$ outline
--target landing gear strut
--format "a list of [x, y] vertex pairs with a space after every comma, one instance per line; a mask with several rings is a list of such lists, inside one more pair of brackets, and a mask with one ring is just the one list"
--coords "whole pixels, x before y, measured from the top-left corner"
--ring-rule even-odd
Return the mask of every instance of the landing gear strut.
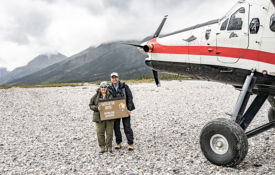
[[251, 75], [247, 76], [234, 109], [233, 113], [231, 116], [231, 120], [227, 119], [216, 119], [210, 122], [202, 129], [200, 137], [200, 141], [201, 149], [206, 158], [212, 163], [217, 165], [230, 166], [235, 166], [242, 162], [246, 155], [248, 151], [248, 143], [247, 139], [259, 134], [272, 128], [275, 126], [275, 110], [269, 111], [269, 120], [270, 122], [264, 125], [245, 133], [245, 131], [248, 127], [268, 97], [268, 93], [258, 93], [256, 97], [244, 114], [244, 112], [256, 81], [253, 71]]
[[269, 122], [271, 122], [275, 120], [275, 111], [271, 106], [268, 112], [268, 116]]

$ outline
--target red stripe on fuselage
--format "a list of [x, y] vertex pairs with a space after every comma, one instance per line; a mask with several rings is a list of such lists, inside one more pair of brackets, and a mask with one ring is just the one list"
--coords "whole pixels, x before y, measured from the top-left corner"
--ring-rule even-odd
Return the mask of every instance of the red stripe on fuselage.
[[[152, 40], [147, 44], [153, 44], [154, 46], [152, 53], [174, 54], [179, 54], [200, 55], [211, 56], [220, 57], [239, 58], [244, 59], [263, 62], [263, 63], [274, 64], [275, 64], [275, 54], [273, 53], [255, 50], [248, 49], [232, 48], [226, 47], [206, 46], [168, 46], [157, 43], [156, 38]], [[219, 54], [216, 53], [219, 52]]]

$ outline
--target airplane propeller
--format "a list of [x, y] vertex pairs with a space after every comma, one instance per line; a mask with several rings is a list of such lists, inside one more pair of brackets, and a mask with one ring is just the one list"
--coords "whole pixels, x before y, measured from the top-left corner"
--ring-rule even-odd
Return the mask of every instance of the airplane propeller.
[[[163, 19], [160, 25], [157, 30], [153, 36], [152, 40], [154, 38], [157, 38], [159, 35], [163, 27], [168, 16], [167, 14]], [[158, 75], [158, 72], [154, 70], [151, 71], [153, 71], [153, 75], [155, 80], [155, 82], [158, 88], [159, 87], [161, 86]]]
[[[126, 43], [122, 43], [120, 44], [124, 44], [136, 47], [142, 48], [146, 53], [153, 49], [153, 45], [147, 45], [141, 46], [143, 45], [130, 44]], [[167, 14], [163, 19], [161, 23], [158, 28], [154, 34], [152, 38], [153, 39], [158, 37], [165, 23], [168, 16]], [[153, 71], [153, 75], [155, 80], [155, 82], [158, 88], [159, 87], [161, 86], [160, 83], [158, 75], [158, 72], [154, 70], [151, 71]]]

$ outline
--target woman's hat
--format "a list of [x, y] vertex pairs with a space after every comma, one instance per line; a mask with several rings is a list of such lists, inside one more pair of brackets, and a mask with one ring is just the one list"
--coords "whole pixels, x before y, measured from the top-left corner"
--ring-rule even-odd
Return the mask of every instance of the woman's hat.
[[108, 87], [108, 83], [104, 81], [102, 82], [101, 82], [99, 87], [103, 86], [103, 85], [107, 87]]

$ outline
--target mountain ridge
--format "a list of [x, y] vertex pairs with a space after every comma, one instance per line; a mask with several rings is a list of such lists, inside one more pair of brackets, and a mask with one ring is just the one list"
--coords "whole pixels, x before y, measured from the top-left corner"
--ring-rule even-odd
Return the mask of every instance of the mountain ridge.
[[[131, 79], [143, 73], [151, 73], [151, 69], [150, 69], [145, 65], [144, 60], [147, 56], [139, 52], [137, 48], [116, 42], [109, 42], [107, 43], [103, 43], [96, 47], [89, 47], [78, 53], [58, 63], [53, 64], [38, 71], [29, 75], [15, 79], [6, 83], [11, 85], [24, 84], [41, 84], [62, 83], [75, 82], [88, 81], [109, 80], [110, 73], [115, 71], [119, 73], [121, 79]], [[139, 41], [131, 40], [126, 41], [122, 41], [128, 43], [139, 44]], [[148, 38], [147, 36], [142, 42]]]
[[6, 67], [0, 67], [0, 78], [8, 74], [9, 73], [11, 72], [9, 71], [8, 71]]
[[25, 66], [19, 67], [10, 72], [6, 75], [0, 78], [0, 84], [2, 85], [7, 83], [13, 80], [29, 75], [38, 71], [53, 64], [57, 63], [66, 59], [67, 57], [64, 55], [60, 53], [56, 53], [58, 54], [43, 54], [39, 55], [33, 59]]

